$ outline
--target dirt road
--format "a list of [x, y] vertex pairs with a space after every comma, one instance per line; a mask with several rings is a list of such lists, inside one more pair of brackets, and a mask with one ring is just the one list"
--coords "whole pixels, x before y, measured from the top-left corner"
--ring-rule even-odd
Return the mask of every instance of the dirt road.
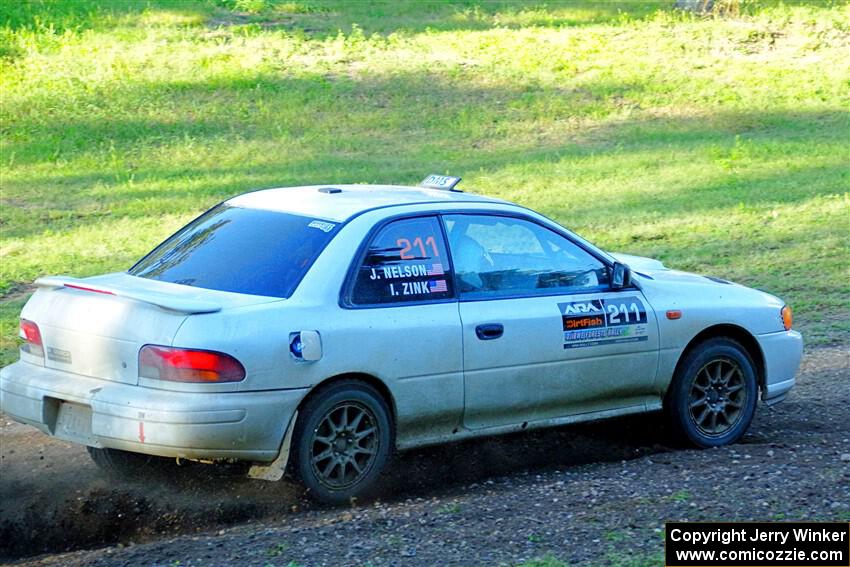
[[0, 419], [0, 556], [23, 565], [211, 565], [516, 564], [526, 559], [550, 555], [566, 561], [634, 565], [661, 560], [663, 522], [670, 520], [713, 520], [850, 519], [850, 354], [844, 346], [815, 349], [806, 354], [797, 386], [786, 401], [773, 408], [760, 407], [755, 422], [742, 442], [728, 448], [700, 451], [668, 448], [657, 416], [646, 416], [418, 451], [399, 457], [388, 475], [382, 500], [341, 509], [322, 508], [307, 501], [296, 484], [245, 480], [235, 471], [198, 465], [177, 471], [171, 480], [115, 484], [102, 476], [79, 447], [47, 439], [30, 428]]

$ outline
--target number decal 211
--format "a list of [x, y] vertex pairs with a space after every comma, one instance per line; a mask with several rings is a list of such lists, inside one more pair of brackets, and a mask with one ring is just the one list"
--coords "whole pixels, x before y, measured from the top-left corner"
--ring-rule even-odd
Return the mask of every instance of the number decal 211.
[[618, 300], [605, 300], [605, 308], [608, 326], [632, 325], [646, 323], [647, 317], [643, 303], [635, 298], [623, 298]]
[[[422, 237], [416, 236], [412, 242], [406, 238], [398, 238], [397, 243], [398, 247], [401, 248], [400, 256], [402, 260], [408, 260], [428, 258], [426, 247], [430, 247], [433, 252], [433, 257], [439, 257], [439, 252], [434, 236], [427, 236], [423, 241]], [[415, 248], [421, 254], [417, 256], [409, 253]]]
[[621, 324], [619, 317], [623, 316], [622, 324], [631, 324], [630, 316], [634, 316], [634, 322], [641, 322], [641, 313], [640, 309], [636, 303], [632, 302], [627, 308], [627, 304], [613, 305], [611, 304], [607, 305], [609, 324]]

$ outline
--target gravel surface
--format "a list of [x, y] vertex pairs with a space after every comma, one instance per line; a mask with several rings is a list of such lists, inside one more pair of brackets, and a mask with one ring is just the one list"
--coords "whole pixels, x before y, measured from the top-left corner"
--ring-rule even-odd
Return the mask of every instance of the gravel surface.
[[136, 485], [111, 483], [100, 476], [77, 447], [48, 440], [21, 425], [3, 424], [0, 494], [0, 542], [7, 557], [109, 542], [109, 547], [19, 559], [16, 565], [54, 565], [318, 565], [512, 564], [548, 555], [572, 563], [635, 565], [661, 563], [665, 520], [784, 520], [817, 519], [850, 521], [850, 353], [847, 346], [819, 348], [806, 353], [797, 386], [783, 403], [771, 408], [761, 405], [748, 435], [735, 446], [702, 451], [669, 448], [658, 416], [645, 416], [417, 451], [398, 457], [387, 477], [383, 500], [334, 509], [311, 505], [297, 485], [244, 480], [231, 471], [203, 467], [181, 471], [177, 478]]

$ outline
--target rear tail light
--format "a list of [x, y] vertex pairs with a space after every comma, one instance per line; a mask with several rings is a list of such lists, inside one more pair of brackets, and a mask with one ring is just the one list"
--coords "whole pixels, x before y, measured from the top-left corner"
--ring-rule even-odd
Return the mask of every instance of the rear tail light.
[[139, 365], [138, 374], [140, 378], [147, 378], [180, 382], [197, 383], [212, 383], [237, 382], [245, 379], [245, 370], [242, 364], [230, 355], [213, 351], [186, 349], [152, 345], [146, 345], [139, 351]]
[[24, 352], [34, 356], [44, 357], [44, 349], [41, 334], [39, 328], [36, 323], [25, 319], [20, 319], [20, 327], [19, 336], [25, 341], [21, 348]]
[[785, 305], [781, 311], [781, 315], [783, 323], [784, 329], [787, 331], [791, 330], [793, 321], [793, 317], [792, 310], [789, 306]]

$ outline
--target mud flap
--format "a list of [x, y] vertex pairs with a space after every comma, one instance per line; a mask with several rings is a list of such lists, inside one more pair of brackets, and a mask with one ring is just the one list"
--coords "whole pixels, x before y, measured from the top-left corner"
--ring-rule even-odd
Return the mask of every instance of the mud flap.
[[286, 467], [288, 463], [294, 427], [298, 416], [298, 411], [296, 410], [293, 415], [284, 436], [278, 456], [274, 461], [267, 465], [252, 465], [248, 472], [248, 478], [272, 481], [279, 481], [284, 475]]

